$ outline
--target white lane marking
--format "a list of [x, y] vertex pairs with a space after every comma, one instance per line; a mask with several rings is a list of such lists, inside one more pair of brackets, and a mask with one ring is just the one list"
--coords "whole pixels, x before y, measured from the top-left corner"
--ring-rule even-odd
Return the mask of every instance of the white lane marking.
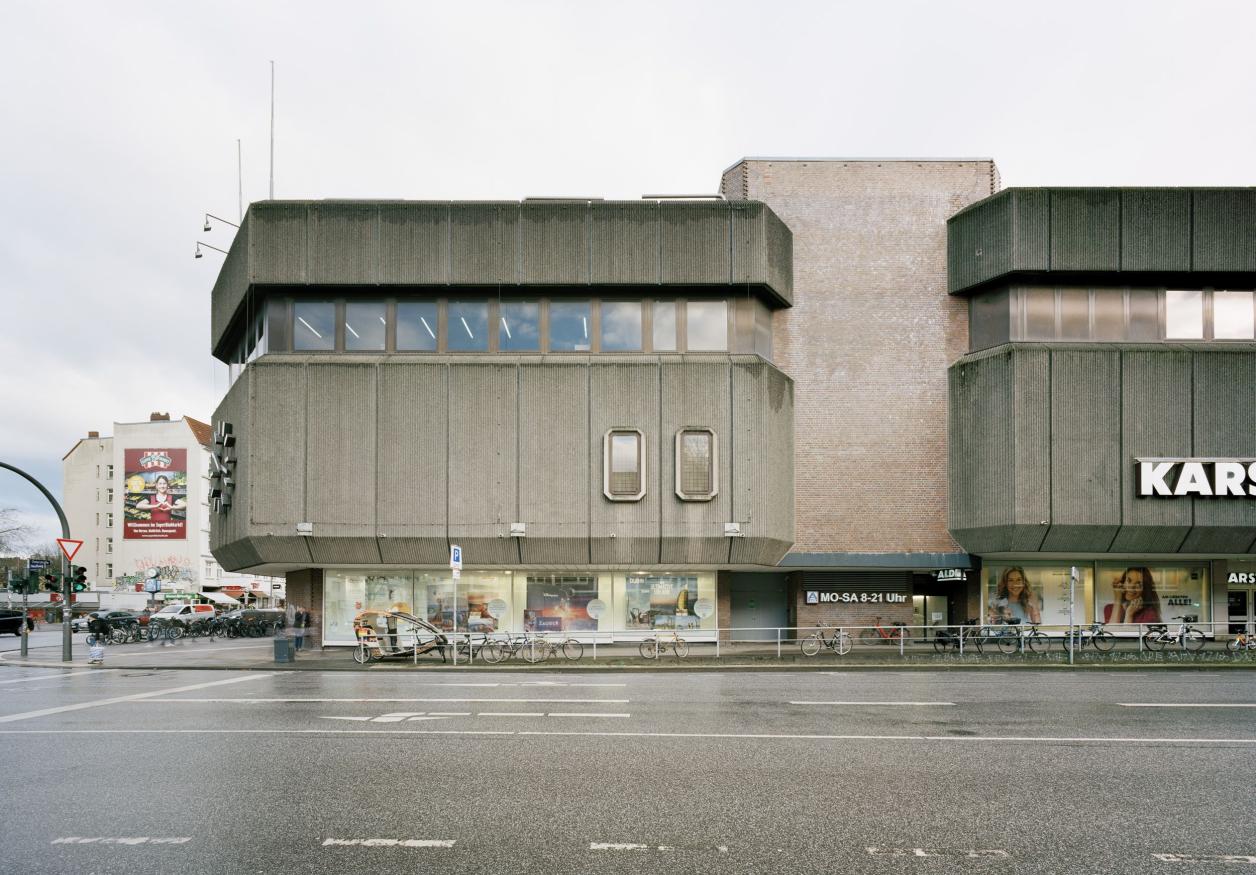
[[1164, 862], [1194, 863], [1192, 864], [1207, 863], [1234, 864], [1256, 864], [1256, 855], [1231, 855], [1209, 854], [1171, 854], [1153, 853], [1152, 858]]
[[343, 721], [364, 722], [372, 720], [371, 716], [321, 716], [320, 719], [339, 720]]
[[1022, 743], [1041, 743], [1045, 742], [1080, 743], [1159, 744], [1172, 743], [1207, 745], [1256, 745], [1256, 738], [1122, 737], [1082, 737], [1050, 736], [1038, 737], [875, 735], [765, 734], [633, 732], [621, 731], [425, 730], [381, 729], [374, 730], [302, 729], [62, 729], [0, 730], [0, 736], [15, 735], [325, 735], [476, 735], [580, 737], [613, 737], [754, 740], [851, 741], [898, 741]]
[[426, 712], [396, 712], [382, 715], [372, 718], [372, 722], [384, 723], [395, 722], [403, 722], [408, 718], [421, 716]]
[[273, 677], [275, 673], [250, 673], [246, 675], [215, 681], [176, 687], [168, 689], [135, 694], [61, 706], [14, 714], [0, 716], [0, 723], [12, 722], [125, 702], [133, 702], [149, 700], [174, 693], [189, 691]]
[[1118, 703], [1121, 707], [1134, 708], [1256, 708], [1256, 703]]
[[534, 686], [557, 687], [606, 688], [621, 688], [626, 687], [627, 683], [562, 682], [550, 681], [532, 681], [530, 682], [430, 682], [415, 684], [419, 686], [486, 688], [513, 687], [527, 687]]
[[546, 715], [542, 712], [481, 712], [476, 716], [485, 717], [543, 717]]
[[714, 850], [720, 853], [728, 853], [728, 847], [721, 845], [717, 846], [689, 847], [670, 845], [655, 845], [639, 843], [609, 842], [590, 842], [589, 851], [645, 851], [670, 852], [679, 850], [684, 851], [705, 851]]
[[129, 845], [152, 844], [183, 844], [191, 841], [193, 837], [65, 837], [54, 839], [50, 844], [116, 844]]
[[61, 678], [92, 674], [99, 674], [95, 671], [88, 670], [86, 671], [74, 671], [17, 678], [0, 681], [0, 684], [9, 684], [40, 680], [60, 679]]
[[628, 718], [632, 715], [628, 713], [592, 713], [562, 712], [551, 712], [546, 716], [561, 718], [582, 718], [586, 717], [601, 718]]
[[380, 847], [435, 848], [452, 848], [455, 844], [455, 840], [411, 839], [379, 838], [355, 839], [345, 839], [327, 838], [322, 843], [322, 847], [349, 846]]
[[1007, 850], [995, 849], [909, 848], [890, 848], [868, 847], [867, 851], [871, 856], [882, 857], [911, 857], [918, 858], [957, 857], [969, 859], [1009, 859], [1011, 855]]
[[450, 717], [461, 716], [471, 716], [471, 712], [429, 712], [430, 716]]
[[628, 704], [630, 700], [624, 699], [523, 698], [323, 698], [312, 698], [294, 697], [292, 698], [175, 698], [162, 701], [162, 704], [175, 703], [220, 704], [224, 703], [247, 704], [333, 703], [491, 703], [562, 704], [572, 703], [587, 704]]
[[808, 706], [937, 706], [955, 706], [954, 702], [934, 701], [851, 701], [790, 701], [789, 705]]

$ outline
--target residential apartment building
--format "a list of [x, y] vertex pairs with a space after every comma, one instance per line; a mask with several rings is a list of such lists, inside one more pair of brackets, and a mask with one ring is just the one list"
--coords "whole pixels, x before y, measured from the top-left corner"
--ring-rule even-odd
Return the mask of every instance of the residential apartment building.
[[64, 507], [72, 536], [84, 542], [73, 563], [85, 567], [93, 591], [142, 591], [146, 580], [159, 579], [163, 591], [155, 599], [208, 598], [230, 607], [239, 600], [270, 599], [275, 595], [271, 580], [223, 570], [209, 550], [209, 520], [206, 483], [209, 463], [210, 425], [188, 417], [172, 420], [167, 413], [153, 413], [147, 422], [115, 423], [112, 436], [89, 431], [63, 458]]

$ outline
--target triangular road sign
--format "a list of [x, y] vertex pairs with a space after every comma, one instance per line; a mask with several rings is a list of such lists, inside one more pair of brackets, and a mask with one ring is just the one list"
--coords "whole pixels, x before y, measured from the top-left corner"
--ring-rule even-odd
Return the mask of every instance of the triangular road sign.
[[68, 561], [72, 561], [74, 557], [84, 542], [81, 540], [58, 538], [57, 542]]

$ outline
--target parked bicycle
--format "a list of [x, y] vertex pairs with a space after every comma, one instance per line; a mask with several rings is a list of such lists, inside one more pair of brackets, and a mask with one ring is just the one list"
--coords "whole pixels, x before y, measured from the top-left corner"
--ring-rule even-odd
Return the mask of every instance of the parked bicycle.
[[1161, 651], [1170, 646], [1176, 646], [1188, 651], [1197, 652], [1203, 648], [1206, 640], [1203, 631], [1193, 627], [1191, 624], [1198, 621], [1198, 615], [1184, 615], [1171, 618], [1181, 621], [1175, 633], [1170, 633], [1166, 624], [1152, 625], [1143, 637], [1144, 645], [1151, 651]]
[[984, 626], [984, 644], [994, 643], [1003, 654], [1011, 654], [1026, 650], [1038, 653], [1046, 652], [1049, 646], [1049, 637], [1038, 629], [1037, 624], [1022, 625], [1018, 619], [1011, 619], [997, 626]]
[[821, 628], [800, 642], [801, 650], [805, 656], [814, 657], [823, 649], [827, 647], [838, 655], [846, 655], [852, 649], [852, 638], [845, 632], [836, 628], [826, 630], [832, 632], [832, 637], [825, 638], [825, 628]]
[[937, 629], [934, 633], [933, 644], [935, 651], [941, 654], [950, 651], [961, 651], [961, 640], [965, 649], [975, 648], [977, 652], [981, 653], [981, 641], [977, 634], [980, 628], [980, 618], [969, 618], [960, 628], [948, 627]]
[[515, 635], [508, 635], [500, 639], [494, 639], [486, 643], [482, 655], [483, 659], [490, 664], [496, 664], [512, 658], [518, 658], [530, 664], [538, 663], [549, 657], [549, 644], [540, 637], [528, 632]]
[[874, 620], [874, 626], [870, 628], [865, 628], [860, 631], [859, 636], [861, 643], [867, 644], [872, 643], [882, 643], [887, 644], [896, 643], [905, 640], [906, 630], [906, 624], [899, 622], [893, 623], [890, 628], [884, 627], [881, 622], [881, 617], [877, 616]]
[[1069, 652], [1070, 648], [1075, 652], [1084, 649], [1089, 646], [1100, 652], [1110, 651], [1116, 644], [1116, 636], [1105, 630], [1102, 622], [1096, 622], [1087, 627], [1079, 627], [1064, 635], [1061, 640], [1061, 645], [1065, 652]]
[[639, 652], [642, 658], [649, 659], [657, 659], [670, 648], [677, 658], [685, 658], [688, 653], [688, 643], [674, 631], [666, 634], [660, 633], [642, 640], [639, 645]]
[[1226, 642], [1226, 648], [1231, 652], [1249, 651], [1256, 650], [1256, 635], [1249, 632], [1241, 632], [1236, 635]]

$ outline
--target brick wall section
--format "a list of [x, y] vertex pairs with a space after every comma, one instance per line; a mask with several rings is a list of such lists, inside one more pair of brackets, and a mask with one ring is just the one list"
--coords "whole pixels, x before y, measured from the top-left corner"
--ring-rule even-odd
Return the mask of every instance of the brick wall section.
[[997, 171], [990, 160], [935, 161], [747, 160], [726, 171], [722, 188], [728, 198], [748, 197], [766, 202], [793, 232], [795, 307], [774, 314], [774, 363], [795, 380], [795, 460], [796, 552], [959, 552], [947, 531], [947, 367], [967, 351], [967, 304], [946, 293], [946, 218], [969, 204], [990, 195], [998, 186]]
[[[888, 629], [893, 622], [913, 623], [911, 597], [905, 603], [893, 604], [831, 604], [807, 605], [799, 602], [797, 606], [800, 634], [804, 637], [812, 631], [814, 626], [841, 627], [847, 628], [852, 637], [858, 638], [859, 630], [853, 627], [875, 626], [877, 616], [881, 617], [881, 624]], [[911, 634], [919, 635], [918, 631]]]

